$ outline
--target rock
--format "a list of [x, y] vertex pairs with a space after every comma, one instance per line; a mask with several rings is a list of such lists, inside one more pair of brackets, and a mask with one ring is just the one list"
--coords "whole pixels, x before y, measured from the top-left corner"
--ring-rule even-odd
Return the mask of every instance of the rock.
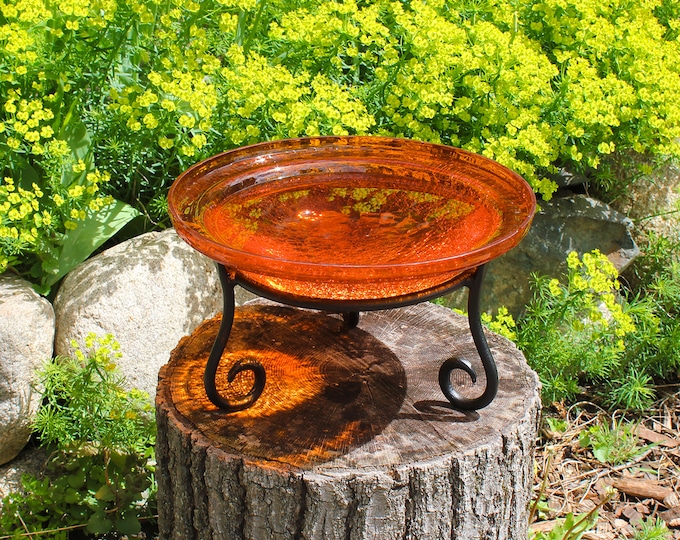
[[[608, 257], [620, 273], [640, 254], [632, 235], [633, 222], [609, 206], [595, 199], [582, 195], [572, 195], [539, 202], [540, 208], [527, 235], [517, 247], [490, 263], [483, 287], [482, 309], [495, 311], [499, 306], [506, 306], [513, 315], [517, 316], [531, 299], [530, 275], [534, 273], [559, 278], [566, 269], [566, 257], [571, 250], [581, 254], [597, 249]], [[450, 304], [459, 307], [465, 307], [466, 293], [456, 292], [450, 299]]]
[[222, 309], [222, 297], [216, 270], [212, 261], [197, 252], [178, 237], [173, 228], [159, 233], [148, 233], [122, 243], [90, 259], [75, 269], [66, 277], [55, 299], [56, 325], [55, 352], [59, 355], [69, 355], [73, 352], [71, 343], [74, 339], [82, 345], [89, 332], [101, 335], [111, 333], [120, 344], [122, 356], [119, 365], [130, 386], [147, 392], [151, 397], [155, 396], [159, 367], [168, 361], [171, 352], [183, 336], [191, 333], [195, 327], [205, 319], [213, 316]]
[[34, 387], [35, 380], [34, 371], [52, 356], [55, 328], [55, 316], [51, 304], [35, 292], [28, 282], [15, 276], [6, 274], [0, 277], [0, 464], [7, 463], [17, 455], [29, 440], [32, 420], [40, 402], [41, 395]]
[[680, 164], [676, 161], [668, 161], [656, 166], [650, 159], [636, 156], [628, 166], [619, 165], [616, 169], [617, 177], [626, 179], [626, 190], [612, 204], [615, 208], [638, 222], [638, 226], [641, 231], [650, 231], [676, 239], [680, 228]]
[[549, 178], [555, 182], [560, 187], [571, 187], [583, 184], [589, 182], [586, 176], [582, 174], [573, 172], [570, 170], [562, 167], [557, 173], [549, 175]]
[[10, 462], [0, 467], [0, 510], [3, 498], [11, 493], [22, 491], [22, 477], [26, 474], [37, 477], [41, 476], [44, 470], [47, 459], [47, 455], [45, 450], [41, 448], [28, 445]]

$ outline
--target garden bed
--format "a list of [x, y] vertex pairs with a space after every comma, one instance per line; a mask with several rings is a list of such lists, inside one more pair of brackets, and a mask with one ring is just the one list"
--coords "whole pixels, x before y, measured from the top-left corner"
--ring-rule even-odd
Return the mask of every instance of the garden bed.
[[[651, 411], [641, 419], [631, 418], [622, 413], [608, 413], [591, 402], [585, 401], [553, 413], [551, 422], [545, 422], [536, 457], [537, 471], [531, 529], [538, 538], [564, 538], [549, 531], [561, 527], [571, 513], [575, 524], [584, 519], [572, 532], [583, 532], [583, 540], [616, 540], [624, 538], [661, 539], [680, 539], [680, 399], [675, 386], [669, 386]], [[641, 531], [658, 521], [666, 524], [669, 530], [665, 535], [648, 533], [645, 537]]]

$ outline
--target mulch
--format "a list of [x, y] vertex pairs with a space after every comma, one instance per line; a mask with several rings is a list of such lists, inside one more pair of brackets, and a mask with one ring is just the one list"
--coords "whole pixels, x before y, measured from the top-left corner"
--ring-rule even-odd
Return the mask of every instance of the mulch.
[[[642, 419], [635, 419], [619, 412], [608, 413], [589, 402], [580, 402], [568, 408], [557, 406], [550, 413], [566, 421], [567, 430], [557, 432], [544, 428], [536, 455], [535, 497], [542, 503], [532, 508], [532, 530], [548, 531], [570, 514], [581, 517], [597, 510], [598, 516], [595, 525], [581, 537], [585, 540], [612, 540], [633, 537], [636, 525], [645, 520], [664, 520], [670, 532], [668, 538], [680, 540], [680, 392], [675, 388], [670, 388], [675, 393], [669, 393], [656, 404], [653, 410]], [[634, 421], [633, 438], [637, 436], [639, 452], [623, 464], [612, 465], [598, 461], [590, 448], [581, 445], [578, 435], [598, 423], [621, 424]]]

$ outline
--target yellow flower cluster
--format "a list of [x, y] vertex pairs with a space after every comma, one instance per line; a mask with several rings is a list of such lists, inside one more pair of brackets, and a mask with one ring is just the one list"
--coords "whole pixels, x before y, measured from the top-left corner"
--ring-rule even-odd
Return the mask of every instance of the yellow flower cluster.
[[221, 66], [221, 61], [207, 50], [208, 42], [205, 30], [196, 25], [189, 26], [187, 34], [189, 39], [187, 44], [177, 43], [177, 34], [185, 31], [187, 21], [200, 6], [194, 2], [184, 2], [180, 0], [159, 19], [160, 24], [155, 34], [151, 37], [155, 39], [153, 46], [165, 52], [153, 60], [154, 68], [146, 74], [146, 83], [141, 80], [120, 89], [112, 88], [109, 93], [110, 100], [109, 109], [115, 112], [125, 124], [126, 128], [133, 132], [144, 133], [164, 151], [176, 147], [181, 155], [191, 157], [207, 144], [207, 135], [213, 127], [212, 117], [219, 101], [218, 91], [213, 80]]
[[[617, 299], [616, 292], [620, 287], [617, 270], [607, 257], [597, 250], [584, 254], [581, 260], [576, 252], [570, 252], [567, 259], [569, 277], [568, 294], [579, 295], [583, 298], [583, 307], [591, 324], [599, 325], [604, 329], [611, 329], [618, 338], [614, 346], [617, 351], [623, 351], [623, 342], [621, 338], [635, 330], [635, 325], [631, 316], [625, 312], [622, 305]], [[557, 285], [553, 285], [551, 280], [550, 289], [555, 296], [563, 294]]]
[[513, 341], [517, 340], [516, 325], [517, 327], [515, 320], [506, 307], [501, 306], [498, 311], [495, 317], [487, 313], [482, 313], [481, 318], [482, 322], [492, 331], [497, 333]]
[[447, 133], [444, 141], [485, 155], [500, 162], [524, 175], [547, 199], [554, 190], [554, 184], [536, 174], [537, 168], [550, 169], [558, 154], [557, 137], [550, 125], [541, 119], [543, 109], [552, 99], [551, 79], [557, 74], [555, 68], [537, 48], [522, 36], [501, 30], [493, 24], [483, 21], [465, 25], [442, 15], [431, 6], [416, 2], [412, 6], [413, 11], [399, 13], [397, 19], [407, 31], [415, 58], [409, 61], [399, 73], [384, 111], [396, 125], [405, 128], [400, 134], [439, 142], [442, 133]]
[[10, 89], [6, 100], [3, 105], [5, 116], [4, 122], [0, 122], [0, 134], [6, 137], [6, 144], [11, 150], [21, 153], [26, 152], [37, 155], [41, 155], [48, 151], [58, 154], [60, 150], [59, 145], [50, 145], [54, 136], [52, 125], [54, 114], [51, 109], [45, 106], [44, 99], [21, 99], [21, 91]]
[[98, 195], [100, 184], [109, 180], [109, 174], [95, 171], [86, 175], [84, 184], [74, 183], [60, 193], [53, 191], [49, 198], [37, 184], [33, 183], [30, 189], [25, 189], [15, 183], [12, 177], [5, 177], [0, 184], [0, 274], [5, 270], [11, 256], [26, 250], [41, 249], [40, 244], [53, 237], [60, 227], [67, 229], [76, 229], [78, 221], [85, 219], [89, 211], [96, 211], [113, 202], [112, 196]]
[[[39, 236], [38, 228], [50, 228], [53, 219], [51, 213], [47, 210], [41, 209], [39, 200], [44, 196], [42, 190], [34, 183], [30, 191], [16, 185], [11, 177], [5, 177], [0, 187], [0, 240], [8, 241], [16, 246], [34, 245], [38, 240]], [[0, 273], [4, 270], [0, 260]]]
[[[483, 153], [520, 172], [547, 198], [555, 189], [554, 183], [537, 173], [537, 169], [551, 170], [560, 150], [560, 135], [541, 116], [553, 99], [553, 80], [557, 73], [556, 68], [536, 45], [521, 35], [485, 21], [461, 24], [461, 17], [442, 2], [412, 1], [407, 7], [401, 3], [379, 0], [359, 6], [356, 2], [325, 2], [314, 8], [301, 8], [285, 14], [270, 26], [269, 37], [279, 43], [277, 50], [308, 71], [323, 72], [337, 86], [341, 80], [351, 95], [359, 98], [373, 119], [360, 129], [375, 129], [376, 133], [451, 144]], [[512, 21], [512, 9], [496, 13], [506, 21]], [[333, 126], [331, 133], [345, 133], [341, 126]], [[379, 108], [371, 110], [374, 99]]]
[[221, 74], [228, 88], [227, 123], [224, 134], [236, 145], [255, 141], [263, 130], [273, 131], [277, 138], [324, 134], [345, 135], [351, 133], [364, 135], [375, 122], [362, 101], [352, 95], [350, 91], [336, 84], [323, 74], [318, 74], [310, 79], [310, 75], [305, 72], [296, 76], [283, 66], [273, 65], [264, 57], [254, 52], [246, 58], [239, 46], [233, 45], [229, 53], [232, 66], [221, 69]]
[[648, 151], [651, 143], [657, 153], [680, 156], [680, 112], [674, 104], [680, 88], [680, 65], [667, 59], [680, 57], [680, 41], [666, 38], [678, 19], [668, 21], [669, 28], [655, 15], [665, 2], [661, 0], [649, 0], [632, 4], [622, 0], [614, 0], [605, 4], [592, 0], [535, 0], [523, 4], [522, 18], [527, 24], [527, 34], [553, 52], [556, 64], [562, 73], [557, 85], [558, 99], [555, 110], [563, 119], [564, 131], [560, 150], [576, 162], [585, 162], [589, 167], [598, 168], [601, 158], [615, 150], [629, 148], [639, 152]]

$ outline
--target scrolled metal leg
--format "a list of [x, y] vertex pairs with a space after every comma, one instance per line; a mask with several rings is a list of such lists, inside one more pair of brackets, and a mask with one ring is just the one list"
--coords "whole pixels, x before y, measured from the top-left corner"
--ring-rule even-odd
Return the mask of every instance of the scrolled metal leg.
[[228, 382], [233, 382], [236, 376], [243, 371], [251, 371], [255, 379], [251, 390], [240, 398], [235, 400], [229, 400], [223, 397], [216, 388], [216, 376], [218, 367], [232, 328], [235, 310], [234, 288], [236, 284], [229, 276], [225, 268], [218, 263], [217, 267], [223, 294], [223, 311], [221, 324], [206, 365], [204, 376], [204, 385], [208, 397], [213, 404], [227, 412], [234, 412], [248, 408], [258, 399], [264, 388], [266, 381], [266, 374], [264, 368], [256, 359], [242, 359], [232, 366], [227, 375]]
[[482, 264], [477, 270], [469, 286], [468, 307], [468, 317], [471, 333], [485, 371], [486, 379], [486, 386], [483, 393], [479, 397], [471, 399], [460, 395], [453, 387], [451, 380], [451, 375], [457, 368], [465, 371], [470, 377], [474, 384], [478, 378], [473, 366], [467, 360], [452, 358], [444, 362], [439, 371], [439, 383], [443, 393], [449, 401], [455, 408], [463, 410], [477, 410], [485, 407], [491, 403], [497, 394], [499, 382], [497, 370], [495, 362], [485, 337], [481, 317], [480, 299], [481, 293], [481, 285], [484, 273], [484, 268]]

